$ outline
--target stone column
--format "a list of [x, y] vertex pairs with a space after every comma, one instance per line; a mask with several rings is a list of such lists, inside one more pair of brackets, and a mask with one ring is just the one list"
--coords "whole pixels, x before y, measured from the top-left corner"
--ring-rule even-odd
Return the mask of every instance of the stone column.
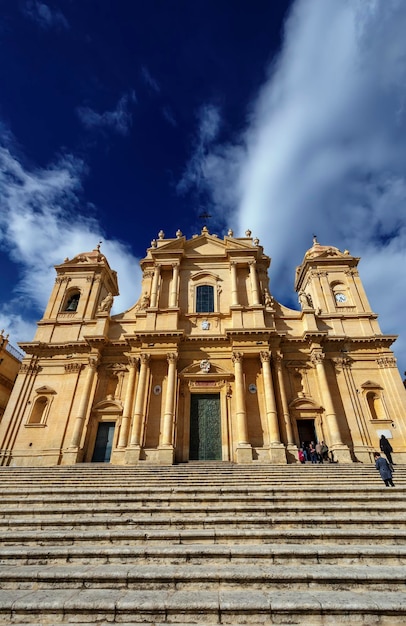
[[329, 387], [325, 366], [325, 354], [318, 350], [313, 350], [311, 354], [311, 361], [316, 368], [317, 378], [319, 383], [323, 405], [325, 410], [325, 417], [328, 427], [331, 439], [329, 447], [334, 451], [336, 459], [343, 462], [351, 462], [350, 454], [347, 446], [343, 444], [338, 421], [335, 411]]
[[287, 447], [293, 451], [298, 452], [294, 442], [294, 438], [286, 393], [283, 376], [283, 358], [281, 354], [277, 354], [274, 358], [274, 362], [276, 367], [278, 383], [281, 405], [285, 427], [287, 440]]
[[168, 366], [168, 379], [164, 412], [161, 445], [164, 446], [169, 446], [173, 445], [173, 429], [174, 407], [174, 403], [176, 384], [176, 372], [177, 354], [173, 353], [169, 353], [167, 356]]
[[173, 433], [174, 425], [174, 416], [175, 396], [177, 376], [176, 366], [178, 355], [175, 353], [167, 353], [168, 369], [168, 374], [166, 395], [164, 413], [163, 419], [161, 440], [159, 448], [159, 458], [161, 463], [173, 463], [174, 459]]
[[251, 285], [252, 297], [253, 301], [252, 304], [257, 305], [261, 304], [259, 295], [259, 291], [258, 278], [256, 270], [256, 264], [255, 260], [249, 260], [249, 268]]
[[128, 382], [124, 404], [122, 420], [118, 444], [118, 448], [124, 448], [127, 446], [129, 429], [130, 424], [134, 398], [134, 386], [137, 366], [139, 361], [135, 356], [129, 356], [128, 359], [130, 368]]
[[160, 265], [156, 264], [154, 268], [154, 273], [152, 282], [151, 293], [151, 301], [150, 305], [152, 309], [157, 307], [158, 297], [158, 290], [160, 274]]
[[231, 305], [234, 306], [239, 306], [238, 295], [237, 272], [237, 264], [235, 261], [231, 261]]
[[245, 397], [244, 379], [243, 372], [243, 357], [242, 353], [236, 352], [231, 356], [234, 364], [235, 378], [236, 414], [237, 432], [237, 443], [236, 458], [237, 462], [242, 463], [252, 461], [252, 450], [248, 440], [248, 430]]
[[85, 418], [87, 413], [91, 391], [99, 360], [99, 354], [96, 355], [90, 355], [88, 358], [88, 368], [86, 376], [85, 386], [83, 390], [79, 407], [74, 426], [74, 430], [69, 448], [79, 448]]
[[150, 354], [145, 353], [141, 353], [140, 358], [141, 362], [140, 373], [137, 387], [135, 405], [131, 435], [130, 446], [140, 447], [141, 428], [144, 410], [144, 402], [147, 383], [148, 378]]
[[177, 264], [173, 264], [172, 267], [173, 273], [171, 285], [170, 302], [169, 306], [174, 308], [178, 306], [178, 293], [179, 271], [179, 265]]
[[280, 437], [277, 410], [273, 385], [270, 361], [270, 354], [266, 351], [260, 351], [260, 357], [262, 365], [265, 396], [265, 402], [270, 443], [280, 444]]

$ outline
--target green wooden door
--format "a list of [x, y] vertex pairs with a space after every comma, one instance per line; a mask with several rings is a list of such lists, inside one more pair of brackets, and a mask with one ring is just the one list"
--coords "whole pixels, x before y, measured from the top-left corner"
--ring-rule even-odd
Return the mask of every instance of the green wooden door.
[[111, 455], [115, 426], [115, 422], [99, 422], [94, 451], [93, 453], [92, 462], [109, 462]]
[[192, 460], [222, 460], [221, 433], [220, 402], [220, 394], [191, 394], [191, 401], [190, 432], [190, 445], [189, 458]]

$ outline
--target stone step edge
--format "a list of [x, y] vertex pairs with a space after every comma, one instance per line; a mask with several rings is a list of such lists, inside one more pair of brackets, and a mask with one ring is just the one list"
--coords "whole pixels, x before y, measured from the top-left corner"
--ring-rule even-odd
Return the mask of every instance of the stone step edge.
[[0, 582], [4, 591], [12, 583], [26, 583], [37, 585], [48, 583], [62, 586], [67, 583], [79, 585], [83, 587], [90, 584], [102, 583], [104, 589], [112, 585], [116, 585], [163, 583], [172, 585], [202, 582], [206, 584], [206, 589], [212, 585], [232, 583], [249, 585], [261, 583], [265, 584], [286, 583], [318, 584], [361, 583], [366, 591], [369, 584], [382, 585], [400, 583], [404, 586], [405, 576], [405, 565], [376, 566], [366, 565], [352, 565], [348, 568], [339, 568], [334, 564], [324, 564], [312, 565], [311, 572], [304, 567], [284, 565], [260, 565], [233, 564], [221, 565], [216, 564], [204, 565], [152, 565], [122, 564], [88, 565], [66, 564], [62, 566], [29, 565], [9, 566], [0, 568]]
[[74, 526], [78, 527], [101, 526], [107, 529], [117, 526], [133, 526], [155, 528], [166, 526], [179, 526], [183, 529], [190, 529], [201, 526], [202, 528], [221, 525], [233, 528], [237, 526], [245, 526], [247, 531], [259, 526], [289, 527], [318, 525], [319, 529], [323, 526], [327, 528], [339, 524], [343, 526], [364, 525], [370, 526], [378, 525], [385, 527], [396, 524], [398, 529], [406, 528], [406, 519], [404, 515], [393, 514], [389, 516], [383, 516], [375, 517], [372, 521], [370, 515], [354, 515], [350, 517], [338, 515], [319, 515], [285, 516], [253, 516], [247, 517], [234, 515], [226, 516], [205, 516], [184, 518], [180, 516], [165, 515], [163, 511], [161, 518], [146, 515], [135, 519], [124, 516], [114, 518], [107, 516], [89, 515], [73, 514], [51, 519], [39, 516], [25, 519], [17, 518], [0, 519], [0, 530], [11, 527], [22, 529], [26, 527], [34, 528], [55, 527], [59, 528]]
[[403, 544], [406, 538], [406, 530], [385, 528], [372, 530], [368, 529], [348, 529], [334, 528], [326, 529], [303, 528], [299, 529], [260, 530], [256, 529], [185, 529], [181, 530], [157, 529], [140, 530], [133, 529], [122, 531], [111, 530], [85, 531], [72, 530], [56, 531], [40, 531], [30, 529], [27, 533], [10, 531], [0, 532], [0, 543], [5, 544], [14, 541], [21, 545], [23, 541], [34, 542], [56, 541], [71, 542], [90, 541], [141, 540], [147, 543], [154, 540], [176, 542], [176, 544], [186, 545], [193, 540], [195, 544], [197, 539], [211, 540], [215, 542], [227, 540], [239, 541], [248, 540], [252, 542], [259, 540], [280, 539], [285, 542], [291, 538], [306, 540], [320, 540], [357, 539], [364, 538], [370, 546], [373, 540], [384, 539], [386, 544], [399, 542]]
[[385, 592], [369, 591], [365, 594], [348, 591], [295, 591], [223, 590], [214, 592], [205, 590], [191, 591], [163, 591], [157, 594], [155, 590], [145, 590], [139, 591], [124, 589], [94, 589], [90, 590], [64, 589], [55, 593], [45, 590], [0, 590], [0, 614], [15, 618], [20, 613], [39, 614], [43, 616], [58, 613], [66, 615], [77, 613], [97, 614], [101, 620], [103, 612], [110, 615], [136, 613], [139, 622], [142, 614], [154, 613], [157, 618], [159, 613], [178, 615], [205, 612], [212, 614], [237, 612], [241, 615], [249, 615], [256, 612], [269, 615], [284, 614], [296, 615], [304, 613], [317, 616], [321, 613], [335, 614], [361, 613], [373, 615], [387, 614], [406, 615], [406, 598], [404, 592], [383, 591]]
[[10, 559], [23, 558], [27, 560], [38, 558], [81, 558], [86, 559], [96, 557], [104, 558], [133, 557], [145, 559], [165, 559], [178, 558], [187, 559], [196, 558], [238, 560], [246, 558], [264, 559], [283, 558], [311, 558], [315, 559], [332, 558], [367, 558], [397, 557], [406, 558], [406, 545], [400, 545], [324, 544], [291, 544], [243, 544], [239, 545], [221, 544], [178, 544], [169, 546], [166, 544], [150, 546], [105, 546], [101, 545], [89, 546], [60, 546], [28, 547], [20, 546], [10, 547], [2, 546], [0, 557], [0, 562]]

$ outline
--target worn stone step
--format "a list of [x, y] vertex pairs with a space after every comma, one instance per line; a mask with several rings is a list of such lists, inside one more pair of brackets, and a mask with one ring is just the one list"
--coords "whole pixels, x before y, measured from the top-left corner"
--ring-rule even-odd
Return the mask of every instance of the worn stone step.
[[404, 624], [406, 615], [406, 595], [402, 592], [381, 592], [371, 591], [365, 594], [348, 591], [300, 591], [225, 590], [214, 592], [202, 590], [196, 591], [164, 591], [113, 589], [59, 589], [55, 590], [0, 590], [0, 623], [9, 625], [26, 623], [40, 617], [41, 621], [48, 624], [89, 622], [97, 625], [102, 621], [145, 623], [157, 623], [171, 624], [185, 622], [191, 623], [228, 624], [244, 623], [279, 624], [287, 618], [289, 623], [308, 624], [310, 619], [312, 624], [376, 624], [378, 617], [380, 626], [397, 626]]
[[376, 516], [380, 519], [372, 519], [369, 513], [345, 514], [323, 515], [309, 512], [298, 515], [281, 515], [275, 514], [252, 516], [254, 515], [208, 515], [200, 514], [194, 518], [168, 513], [161, 516], [145, 514], [131, 517], [124, 511], [122, 516], [112, 516], [95, 513], [91, 514], [67, 514], [63, 516], [12, 518], [0, 520], [0, 531], [7, 528], [32, 530], [39, 529], [69, 529], [83, 530], [92, 527], [96, 529], [113, 529], [130, 526], [144, 528], [146, 532], [158, 528], [197, 529], [213, 528], [217, 531], [221, 529], [242, 528], [249, 530], [260, 527], [284, 530], [295, 528], [347, 528], [351, 527], [357, 529], [363, 526], [369, 528], [375, 523], [379, 523], [379, 527], [383, 529], [404, 529], [406, 525], [405, 515], [393, 512], [390, 516], [384, 515]]
[[11, 546], [3, 545], [0, 554], [0, 564], [37, 565], [63, 564], [80, 562], [86, 564], [126, 563], [147, 564], [167, 563], [178, 564], [227, 563], [260, 564], [298, 564], [307, 566], [320, 563], [342, 565], [364, 564], [379, 565], [406, 565], [406, 545], [376, 544], [372, 545], [360, 544], [324, 544], [310, 543], [270, 544], [184, 544], [170, 545], [166, 543], [151, 545], [81, 545]]
[[92, 520], [97, 519], [102, 520], [106, 515], [110, 519], [125, 516], [142, 524], [145, 519], [150, 520], [152, 516], [165, 518], [169, 515], [171, 520], [187, 518], [189, 522], [196, 519], [216, 517], [224, 521], [226, 516], [236, 522], [241, 517], [245, 520], [261, 519], [270, 517], [274, 523], [275, 516], [282, 522], [286, 521], [286, 517], [294, 515], [297, 520], [302, 517], [313, 519], [314, 515], [329, 517], [334, 516], [338, 519], [345, 515], [349, 518], [368, 515], [393, 519], [403, 515], [406, 523], [406, 501], [398, 501], [395, 515], [393, 501], [353, 503], [341, 502], [318, 503], [310, 502], [303, 503], [299, 501], [282, 503], [240, 504], [227, 502], [215, 503], [196, 502], [190, 499], [182, 502], [162, 501], [159, 507], [156, 503], [143, 503], [119, 502], [106, 504], [99, 501], [84, 505], [76, 501], [63, 504], [50, 502], [48, 506], [4, 507], [0, 510], [0, 526], [9, 518], [12, 524], [43, 520], [48, 522], [68, 519], [69, 523], [82, 520], [84, 514]]
[[310, 568], [284, 565], [267, 565], [262, 563], [257, 565], [237, 564], [220, 565], [212, 562], [210, 565], [153, 565], [109, 564], [105, 565], [71, 564], [60, 566], [43, 566], [35, 565], [3, 566], [0, 570], [0, 589], [51, 589], [82, 588], [170, 590], [208, 590], [237, 589], [252, 590], [261, 589], [271, 590], [275, 588], [301, 591], [314, 588], [340, 591], [345, 589], [368, 591], [403, 591], [405, 582], [406, 569], [405, 565], [391, 566], [354, 565], [340, 568], [335, 565], [314, 565]]
[[237, 528], [219, 529], [215, 528], [207, 529], [137, 529], [129, 527], [118, 531], [114, 524], [112, 529], [95, 529], [91, 528], [79, 529], [74, 528], [59, 530], [36, 530], [28, 529], [0, 531], [0, 545], [18, 545], [33, 546], [38, 544], [43, 546], [54, 545], [92, 545], [98, 542], [102, 544], [127, 545], [153, 544], [167, 542], [173, 545], [186, 545], [199, 543], [214, 544], [267, 544], [271, 543], [286, 544], [304, 542], [322, 542], [327, 545], [332, 544], [358, 544], [365, 542], [370, 544], [393, 545], [406, 545], [406, 529], [386, 528], [360, 528], [356, 526], [349, 528], [299, 528], [277, 529]]

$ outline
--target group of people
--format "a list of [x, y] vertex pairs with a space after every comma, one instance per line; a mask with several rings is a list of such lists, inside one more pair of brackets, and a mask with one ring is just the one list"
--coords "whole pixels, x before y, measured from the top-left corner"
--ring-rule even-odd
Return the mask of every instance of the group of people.
[[298, 453], [299, 461], [303, 464], [309, 462], [316, 464], [326, 462], [332, 462], [332, 458], [329, 455], [329, 449], [327, 445], [324, 441], [318, 442], [311, 441], [310, 443], [302, 442], [301, 446]]
[[[379, 443], [381, 452], [386, 456], [382, 457], [380, 452], [375, 452], [374, 455], [376, 468], [379, 472], [382, 479], [387, 487], [394, 487], [393, 478], [393, 465], [392, 455], [393, 449], [388, 439], [382, 433]], [[332, 453], [329, 454], [329, 449], [327, 445], [324, 441], [318, 442], [311, 441], [310, 443], [302, 442], [298, 452], [298, 456], [300, 463], [304, 464], [309, 461], [314, 464], [326, 462], [334, 462], [334, 458]]]

